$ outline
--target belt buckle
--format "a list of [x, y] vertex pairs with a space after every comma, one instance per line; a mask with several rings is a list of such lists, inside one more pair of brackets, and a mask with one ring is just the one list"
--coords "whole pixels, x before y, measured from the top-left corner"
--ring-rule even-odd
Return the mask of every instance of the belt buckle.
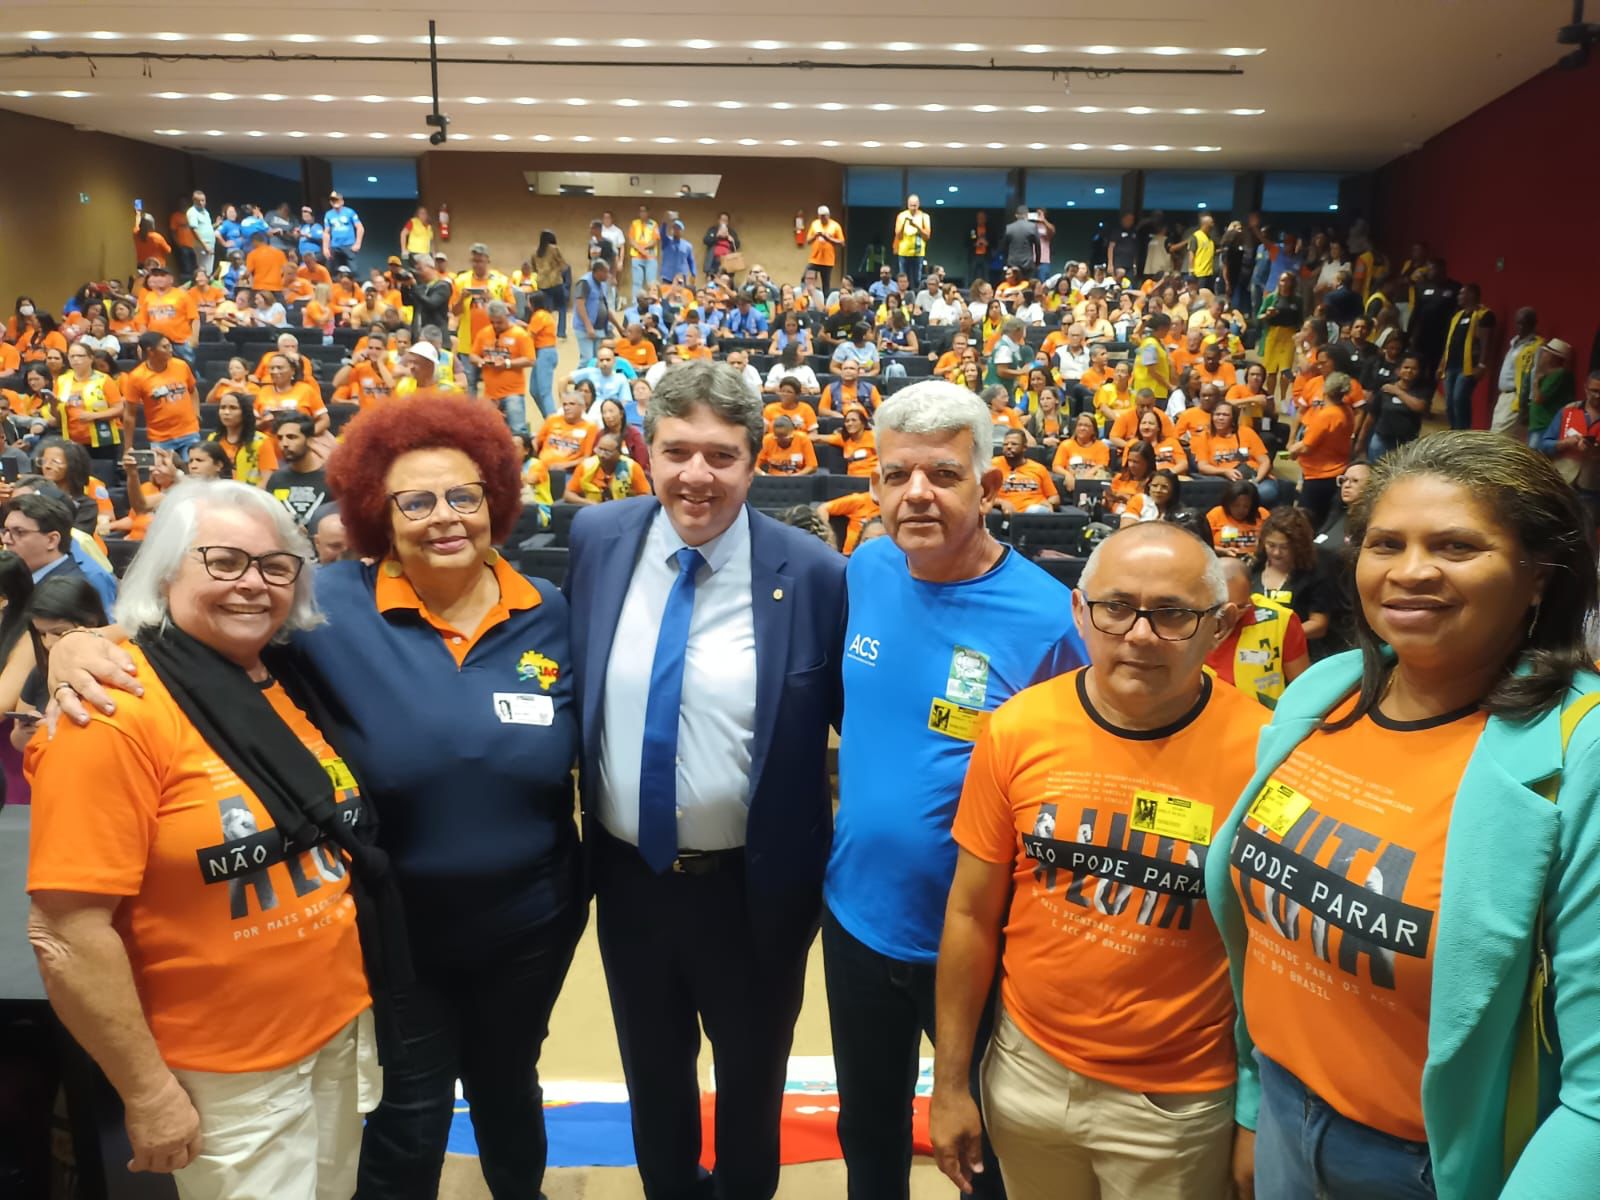
[[685, 868], [681, 857], [675, 857], [672, 863], [671, 868], [672, 872], [681, 875], [686, 874]]

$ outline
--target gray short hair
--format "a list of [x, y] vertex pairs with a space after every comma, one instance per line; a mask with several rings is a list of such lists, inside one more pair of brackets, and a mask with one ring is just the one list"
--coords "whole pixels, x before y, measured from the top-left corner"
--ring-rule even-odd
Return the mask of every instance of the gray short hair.
[[917, 436], [949, 434], [966, 428], [973, 438], [972, 463], [976, 477], [980, 478], [990, 470], [994, 456], [992, 444], [993, 426], [987, 406], [967, 389], [944, 380], [930, 379], [899, 390], [880, 404], [874, 423], [880, 433], [885, 430]]
[[1167, 536], [1189, 541], [1206, 552], [1207, 562], [1201, 577], [1212, 603], [1220, 605], [1228, 602], [1228, 586], [1224, 567], [1220, 559], [1202, 539], [1182, 525], [1158, 520], [1143, 522], [1117, 530], [1096, 544], [1081, 572], [1078, 587], [1079, 592], [1086, 593], [1100, 565], [1100, 560], [1106, 547], [1119, 539], [1135, 537]]
[[668, 418], [685, 418], [698, 407], [706, 407], [722, 421], [743, 428], [753, 459], [759, 455], [765, 432], [762, 399], [748, 386], [741, 373], [723, 364], [692, 360], [663, 374], [650, 399], [645, 415], [645, 434], [647, 443], [653, 443], [660, 420]]
[[1002, 335], [1009, 338], [1026, 331], [1026, 323], [1018, 318], [1012, 317], [1004, 321], [1002, 325]]
[[[120, 586], [114, 612], [117, 623], [131, 633], [165, 626], [170, 619], [167, 590], [191, 548], [203, 512], [230, 509], [266, 517], [272, 524], [280, 547], [313, 563], [316, 557], [308, 539], [295, 523], [288, 509], [270, 494], [248, 484], [232, 481], [183, 480], [165, 493], [139, 549]], [[282, 640], [294, 631], [315, 628], [326, 621], [315, 602], [313, 570], [303, 570], [296, 583], [290, 612], [273, 640]]]
[[1335, 395], [1344, 396], [1349, 393], [1351, 386], [1351, 379], [1346, 373], [1336, 371], [1331, 373], [1324, 379], [1323, 396]]
[[510, 315], [511, 311], [510, 307], [503, 301], [497, 300], [491, 300], [486, 307], [487, 314], [490, 318], [499, 317], [506, 317]]

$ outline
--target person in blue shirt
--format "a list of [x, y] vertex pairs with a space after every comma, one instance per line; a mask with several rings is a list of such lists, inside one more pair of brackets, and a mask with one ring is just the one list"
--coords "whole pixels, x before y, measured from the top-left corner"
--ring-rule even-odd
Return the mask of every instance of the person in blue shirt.
[[[1070, 590], [988, 533], [983, 512], [999, 491], [1000, 473], [992, 467], [990, 415], [974, 394], [944, 380], [929, 380], [902, 390], [881, 405], [875, 423], [880, 465], [874, 483], [888, 537], [860, 544], [846, 568], [849, 612], [843, 672], [845, 711], [839, 750], [840, 799], [824, 888], [823, 952], [840, 1101], [839, 1133], [852, 1197], [905, 1196], [911, 1155], [911, 1109], [920, 1037], [934, 1035], [934, 984], [946, 900], [958, 854], [950, 831], [972, 747], [986, 714], [1023, 688], [1083, 665], [1086, 653], [1070, 619]], [[1000, 1195], [998, 1167], [978, 1175], [980, 1195]]]
[[682, 222], [674, 220], [662, 240], [661, 259], [661, 280], [664, 287], [680, 280], [693, 287], [697, 279], [697, 273], [693, 247], [683, 236], [684, 227]]
[[724, 338], [748, 338], [765, 336], [769, 330], [769, 323], [767, 318], [753, 307], [752, 296], [741, 292], [737, 300], [737, 307], [723, 319], [719, 333]]
[[309, 205], [301, 206], [299, 224], [294, 228], [297, 239], [297, 250], [303, 261], [307, 253], [323, 254], [325, 231], [324, 226], [315, 219], [314, 211]]
[[249, 247], [253, 239], [258, 233], [265, 237], [269, 236], [269, 228], [258, 207], [247, 204], [242, 209], [240, 224], [241, 235], [244, 246]]
[[618, 369], [618, 361], [614, 351], [608, 346], [602, 346], [597, 352], [595, 365], [582, 367], [569, 377], [566, 387], [570, 388], [583, 381], [589, 381], [594, 389], [595, 399], [587, 419], [598, 424], [599, 407], [602, 402], [609, 399], [625, 404], [631, 394], [631, 378]]
[[336, 191], [329, 196], [330, 207], [324, 215], [323, 222], [324, 229], [322, 249], [324, 262], [334, 271], [343, 266], [353, 266], [355, 255], [359, 253], [364, 236], [364, 228], [355, 210], [346, 207], [342, 195]]
[[885, 265], [880, 267], [879, 276], [867, 289], [872, 298], [880, 305], [884, 303], [891, 292], [898, 292], [898, 285], [892, 277], [891, 268]]
[[219, 254], [224, 255], [236, 249], [243, 249], [244, 243], [241, 226], [238, 217], [238, 211], [235, 205], [229, 204], [224, 207], [221, 221], [216, 226]]

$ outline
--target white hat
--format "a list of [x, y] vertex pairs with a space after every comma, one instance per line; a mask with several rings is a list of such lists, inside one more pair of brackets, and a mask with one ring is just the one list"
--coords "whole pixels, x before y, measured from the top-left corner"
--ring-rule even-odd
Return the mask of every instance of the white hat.
[[439, 360], [438, 350], [432, 343], [421, 339], [408, 348], [407, 353], [428, 361], [437, 367]]
[[1559, 338], [1551, 338], [1542, 347], [1545, 351], [1563, 359], [1570, 357], [1571, 347], [1567, 342]]

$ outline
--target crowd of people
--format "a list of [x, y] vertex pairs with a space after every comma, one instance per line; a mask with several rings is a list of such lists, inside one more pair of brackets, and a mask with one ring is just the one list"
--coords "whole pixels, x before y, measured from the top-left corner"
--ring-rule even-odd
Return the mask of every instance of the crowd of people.
[[[956, 281], [926, 259], [931, 216], [910, 196], [891, 234], [898, 262], [862, 288], [841, 272], [844, 228], [819, 207], [796, 283], [746, 263], [728, 213], [705, 233], [703, 271], [676, 215], [597, 221], [572, 265], [551, 231], [510, 275], [474, 244], [466, 271], [445, 271], [419, 208], [388, 267], [357, 290], [345, 261], [370, 233], [340, 201], [309, 231], [242, 205], [213, 222], [197, 192], [171, 245], [140, 215], [132, 285], [89, 284], [55, 316], [24, 297], [1, 345], [1, 678], [33, 788], [30, 931], [52, 1008], [122, 1098], [134, 1169], [175, 1173], [183, 1196], [433, 1197], [461, 1079], [493, 1196], [537, 1195], [546, 1160], [537, 1059], [591, 899], [647, 1196], [773, 1196], [785, 1073], [810, 945], [820, 929], [850, 1197], [906, 1196], [920, 1039], [936, 1046], [931, 1131], [938, 1165], [964, 1193], [1031, 1198], [1572, 1197], [1592, 1188], [1597, 850], [1594, 647], [1600, 372], [1577, 398], [1571, 350], [1520, 309], [1503, 345], [1493, 316], [1421, 246], [1397, 264], [1362, 229], [1294, 231], [1126, 214], [1098, 257], [1051, 266], [1047, 214], [1023, 208], [997, 237], [1005, 278]], [[1005, 539], [1007, 523], [1063, 513], [1086, 532], [1075, 588]], [[574, 505], [561, 587], [518, 570], [516, 532], [545, 526], [560, 500]], [[760, 476], [841, 475], [839, 495], [770, 515], [750, 502]], [[696, 1063], [703, 1029], [717, 1065], [716, 1168], [703, 1171]], [[1499, 363], [1493, 431], [1468, 431], [1476, 386]], [[579, 363], [557, 377], [569, 331]]]

